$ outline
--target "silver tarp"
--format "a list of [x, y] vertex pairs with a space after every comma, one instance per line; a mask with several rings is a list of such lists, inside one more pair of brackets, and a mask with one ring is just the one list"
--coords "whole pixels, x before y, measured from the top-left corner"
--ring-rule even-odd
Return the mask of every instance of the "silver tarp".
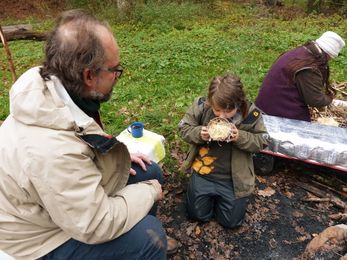
[[264, 115], [264, 122], [271, 139], [271, 143], [267, 149], [268, 150], [274, 153], [279, 153], [284, 155], [302, 160], [311, 160], [324, 165], [341, 167], [347, 170], [347, 128], [336, 127], [332, 126], [324, 125], [312, 122], [308, 122], [284, 118], [274, 116]]

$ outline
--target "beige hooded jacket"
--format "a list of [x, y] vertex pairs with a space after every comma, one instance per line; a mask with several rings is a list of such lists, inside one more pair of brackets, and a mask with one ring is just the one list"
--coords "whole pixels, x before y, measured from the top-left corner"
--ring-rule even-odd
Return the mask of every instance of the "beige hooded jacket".
[[154, 202], [158, 199], [160, 191], [148, 183], [140, 183], [126, 186], [131, 162], [127, 148], [123, 143], [117, 143], [110, 148], [107, 153], [100, 153], [79, 137], [91, 134], [107, 136], [94, 120], [88, 116], [74, 104], [58, 79], [54, 77], [49, 81], [43, 82], [37, 66], [23, 74], [13, 86], [10, 92], [10, 114], [0, 127], [0, 249], [19, 259], [34, 259], [43, 256], [71, 238], [90, 244], [105, 242], [114, 239], [128, 231], [148, 213]]

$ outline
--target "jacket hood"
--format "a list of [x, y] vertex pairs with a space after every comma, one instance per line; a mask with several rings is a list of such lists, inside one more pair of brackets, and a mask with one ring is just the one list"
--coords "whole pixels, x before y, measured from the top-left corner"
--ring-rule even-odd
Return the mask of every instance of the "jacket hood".
[[44, 81], [39, 72], [40, 67], [34, 67], [26, 72], [15, 82], [10, 91], [10, 114], [18, 121], [24, 124], [60, 130], [68, 130], [75, 129], [79, 127], [85, 128], [93, 123], [93, 119], [87, 115], [73, 103], [70, 97], [58, 78], [52, 75], [50, 80]]

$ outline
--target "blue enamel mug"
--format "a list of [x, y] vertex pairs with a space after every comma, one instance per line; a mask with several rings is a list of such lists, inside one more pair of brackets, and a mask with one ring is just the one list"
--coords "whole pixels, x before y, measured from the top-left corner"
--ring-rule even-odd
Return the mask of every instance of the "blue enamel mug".
[[136, 122], [132, 123], [132, 124], [128, 126], [127, 131], [135, 138], [139, 138], [143, 136], [143, 134], [144, 124], [140, 122]]

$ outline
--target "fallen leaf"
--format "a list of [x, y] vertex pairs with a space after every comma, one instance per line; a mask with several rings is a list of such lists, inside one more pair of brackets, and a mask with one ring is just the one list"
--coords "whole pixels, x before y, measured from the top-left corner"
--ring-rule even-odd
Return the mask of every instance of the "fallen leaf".
[[299, 226], [295, 226], [294, 228], [296, 232], [300, 233], [301, 234], [305, 234], [305, 229], [303, 227]]
[[186, 233], [189, 237], [190, 236], [195, 228], [196, 224], [191, 224], [193, 225], [188, 225], [190, 226], [186, 228]]
[[257, 180], [261, 183], [265, 184], [266, 183], [266, 179], [260, 176], [256, 176]]
[[324, 249], [328, 250], [332, 250], [337, 247], [337, 246], [342, 245], [345, 243], [345, 239], [347, 236], [347, 225], [343, 224], [339, 224], [341, 225], [332, 226], [327, 228], [317, 236], [314, 237], [307, 246], [304, 253], [305, 255], [312, 256], [317, 252]]
[[277, 247], [277, 243], [275, 239], [271, 238], [273, 239], [270, 239], [269, 243], [271, 248], [276, 248]]
[[296, 211], [295, 210], [292, 214], [294, 217], [299, 218], [304, 216], [304, 214], [300, 212]]
[[258, 195], [265, 197], [269, 197], [275, 194], [275, 190], [270, 187], [267, 187], [267, 188], [263, 190], [259, 190], [258, 193]]
[[200, 227], [198, 226], [196, 226], [195, 231], [195, 235], [198, 236], [200, 235], [201, 231]]
[[294, 195], [294, 193], [287, 191], [285, 193], [284, 191], [284, 195], [288, 198], [291, 199]]
[[298, 239], [298, 241], [302, 242], [308, 239], [307, 236], [300, 236]]

